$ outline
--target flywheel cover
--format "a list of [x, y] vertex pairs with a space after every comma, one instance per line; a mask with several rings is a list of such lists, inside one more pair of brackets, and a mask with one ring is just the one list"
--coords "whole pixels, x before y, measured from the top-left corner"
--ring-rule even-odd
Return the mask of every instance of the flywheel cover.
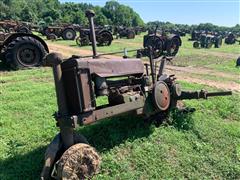
[[156, 108], [161, 111], [165, 111], [169, 108], [170, 104], [170, 91], [166, 83], [162, 81], [157, 81], [153, 89], [153, 101]]

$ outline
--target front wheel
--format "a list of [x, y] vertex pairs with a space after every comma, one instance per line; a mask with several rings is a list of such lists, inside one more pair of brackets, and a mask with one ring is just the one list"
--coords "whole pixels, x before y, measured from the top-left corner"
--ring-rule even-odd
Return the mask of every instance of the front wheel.
[[18, 37], [11, 42], [7, 47], [5, 58], [6, 59], [6, 63], [12, 68], [16, 70], [20, 69], [33, 67], [40, 66], [45, 55], [46, 55], [46, 51], [43, 45], [37, 40], [32, 37], [26, 36], [22, 36], [24, 37]]
[[100, 157], [94, 148], [87, 144], [79, 143], [72, 146], [67, 150], [65, 151], [59, 160], [55, 163], [55, 167], [52, 176], [56, 179], [67, 180], [86, 179], [90, 178], [99, 171], [100, 167]]

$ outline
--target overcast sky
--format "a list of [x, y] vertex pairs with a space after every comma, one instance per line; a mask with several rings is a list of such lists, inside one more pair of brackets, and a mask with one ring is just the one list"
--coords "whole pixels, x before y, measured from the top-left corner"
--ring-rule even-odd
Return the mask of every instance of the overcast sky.
[[[119, 0], [117, 1], [123, 4], [128, 5], [134, 9], [142, 18], [145, 22], [157, 20], [162, 21], [167, 21], [175, 23], [186, 24], [196, 24], [209, 22], [218, 25], [229, 26], [233, 26], [240, 23], [240, 0]], [[60, 0], [60, 2], [74, 2], [78, 3], [82, 2], [89, 3], [96, 5], [104, 6], [106, 0]]]

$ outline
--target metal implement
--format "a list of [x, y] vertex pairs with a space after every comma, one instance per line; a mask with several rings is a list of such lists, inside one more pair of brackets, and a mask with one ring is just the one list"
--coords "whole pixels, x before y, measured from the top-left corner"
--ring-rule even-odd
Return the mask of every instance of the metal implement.
[[[196, 91], [192, 92], [182, 91], [180, 86], [176, 81], [175, 75], [167, 75], [164, 71], [166, 61], [173, 59], [164, 56], [158, 61], [153, 56], [153, 48], [150, 46], [143, 50], [146, 51], [149, 58], [149, 65], [144, 65], [140, 58], [132, 59], [134, 58], [111, 59], [95, 58], [98, 57], [96, 50], [96, 41], [93, 22], [94, 11], [87, 11], [87, 16], [91, 25], [91, 36], [93, 41], [93, 57], [83, 58], [77, 56], [73, 56], [68, 59], [64, 59], [58, 54], [53, 53], [48, 55], [45, 61], [45, 65], [53, 68], [58, 106], [58, 111], [55, 116], [55, 118], [60, 129], [60, 136], [51, 145], [45, 156], [46, 161], [42, 173], [42, 179], [46, 179], [50, 178], [52, 169], [54, 169], [54, 177], [61, 177], [62, 172], [57, 165], [64, 159], [69, 159], [64, 156], [74, 157], [67, 149], [74, 147], [78, 147], [80, 140], [76, 140], [74, 130], [78, 126], [91, 124], [107, 118], [119, 115], [125, 113], [135, 113], [149, 118], [155, 116], [166, 117], [170, 110], [177, 107], [177, 100], [206, 98], [216, 96], [231, 95], [233, 92], [218, 92]], [[108, 98], [108, 103], [101, 106], [97, 106], [96, 101], [96, 97], [105, 96]], [[78, 157], [76, 162], [80, 162], [70, 167], [77, 167], [82, 165]], [[159, 71], [157, 71], [157, 62], [161, 62]], [[78, 178], [82, 177], [81, 171]], [[87, 168], [89, 165], [83, 166]], [[90, 157], [90, 154], [85, 155]]]

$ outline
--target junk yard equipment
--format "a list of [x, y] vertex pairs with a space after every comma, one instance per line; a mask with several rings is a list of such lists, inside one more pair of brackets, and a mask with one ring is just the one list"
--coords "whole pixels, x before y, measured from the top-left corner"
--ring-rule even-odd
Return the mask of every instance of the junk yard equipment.
[[240, 45], [240, 40], [237, 40], [236, 34], [235, 36], [233, 33], [229, 33], [225, 39], [225, 44], [231, 45], [232, 44], [236, 44], [234, 43], [239, 42]]
[[[98, 47], [99, 46], [110, 46], [113, 40], [113, 37], [111, 32], [110, 31], [103, 28], [95, 28], [96, 39]], [[90, 29], [81, 29], [80, 31], [80, 35], [76, 40], [77, 45], [82, 46], [86, 46], [90, 44], [91, 44], [92, 40], [91, 39], [90, 33]]]
[[0, 33], [0, 60], [3, 60], [2, 61], [13, 69], [17, 70], [18, 69], [40, 66], [42, 63], [43, 57], [49, 52], [47, 44], [40, 38], [37, 36], [32, 34], [20, 33]]
[[195, 48], [210, 48], [214, 45], [215, 48], [220, 48], [222, 44], [222, 36], [220, 35], [215, 35], [201, 34], [199, 39], [198, 41], [194, 41], [193, 46]]
[[136, 34], [135, 35], [135, 30], [133, 28], [129, 28], [120, 26], [119, 27], [115, 27], [114, 33], [115, 32], [117, 36], [117, 38], [121, 38], [134, 39]]
[[[96, 51], [96, 40], [93, 21], [94, 11], [86, 11], [86, 15], [90, 22], [91, 37], [92, 37], [93, 56], [84, 57], [76, 56], [64, 60], [60, 54], [52, 53], [47, 56], [45, 60], [45, 64], [53, 68], [58, 106], [58, 111], [55, 116], [60, 132], [48, 147], [45, 156], [45, 163], [40, 177], [44, 180], [53, 177], [57, 179], [89, 179], [99, 168], [100, 158], [95, 149], [88, 145], [86, 139], [74, 132], [74, 128], [82, 125], [86, 125], [97, 122], [103, 119], [126, 113], [130, 113], [135, 112], [140, 115], [144, 115], [149, 118], [158, 115], [164, 118], [171, 109], [176, 107], [178, 100], [189, 99], [206, 99], [213, 96], [220, 96], [231, 95], [231, 92], [208, 92], [203, 90], [191, 92], [189, 91], [181, 91], [180, 85], [175, 82], [175, 75], [164, 75], [164, 68], [166, 61], [171, 59], [166, 57], [159, 58], [160, 66], [158, 73], [155, 71], [158, 60], [152, 58], [152, 50], [149, 46], [149, 63], [145, 67], [141, 59], [103, 59]], [[108, 105], [100, 106], [96, 106], [96, 97], [107, 96], [109, 101]]]
[[0, 21], [0, 30], [1, 28], [4, 32], [9, 33], [17, 32], [20, 33], [31, 33], [31, 24], [27, 22], [21, 22], [10, 20], [3, 20], [5, 21]]
[[149, 34], [144, 36], [143, 45], [145, 49], [143, 50], [139, 50], [138, 53], [138, 57], [147, 56], [148, 54], [148, 50], [145, 50], [150, 46], [151, 46], [153, 51], [153, 58], [157, 58], [164, 55], [167, 56], [175, 56], [178, 52], [180, 45], [181, 47], [182, 42], [180, 36], [173, 34], [168, 35], [166, 34], [162, 35], [157, 31], [158, 27], [157, 26], [154, 32], [155, 33]]
[[47, 39], [51, 40], [59, 38], [62, 38], [64, 40], [75, 40], [76, 36], [77, 36], [77, 32], [79, 31], [81, 27], [78, 25], [65, 24], [61, 24], [61, 25], [52, 26], [42, 27], [42, 28], [40, 32], [43, 35], [47, 37]]

